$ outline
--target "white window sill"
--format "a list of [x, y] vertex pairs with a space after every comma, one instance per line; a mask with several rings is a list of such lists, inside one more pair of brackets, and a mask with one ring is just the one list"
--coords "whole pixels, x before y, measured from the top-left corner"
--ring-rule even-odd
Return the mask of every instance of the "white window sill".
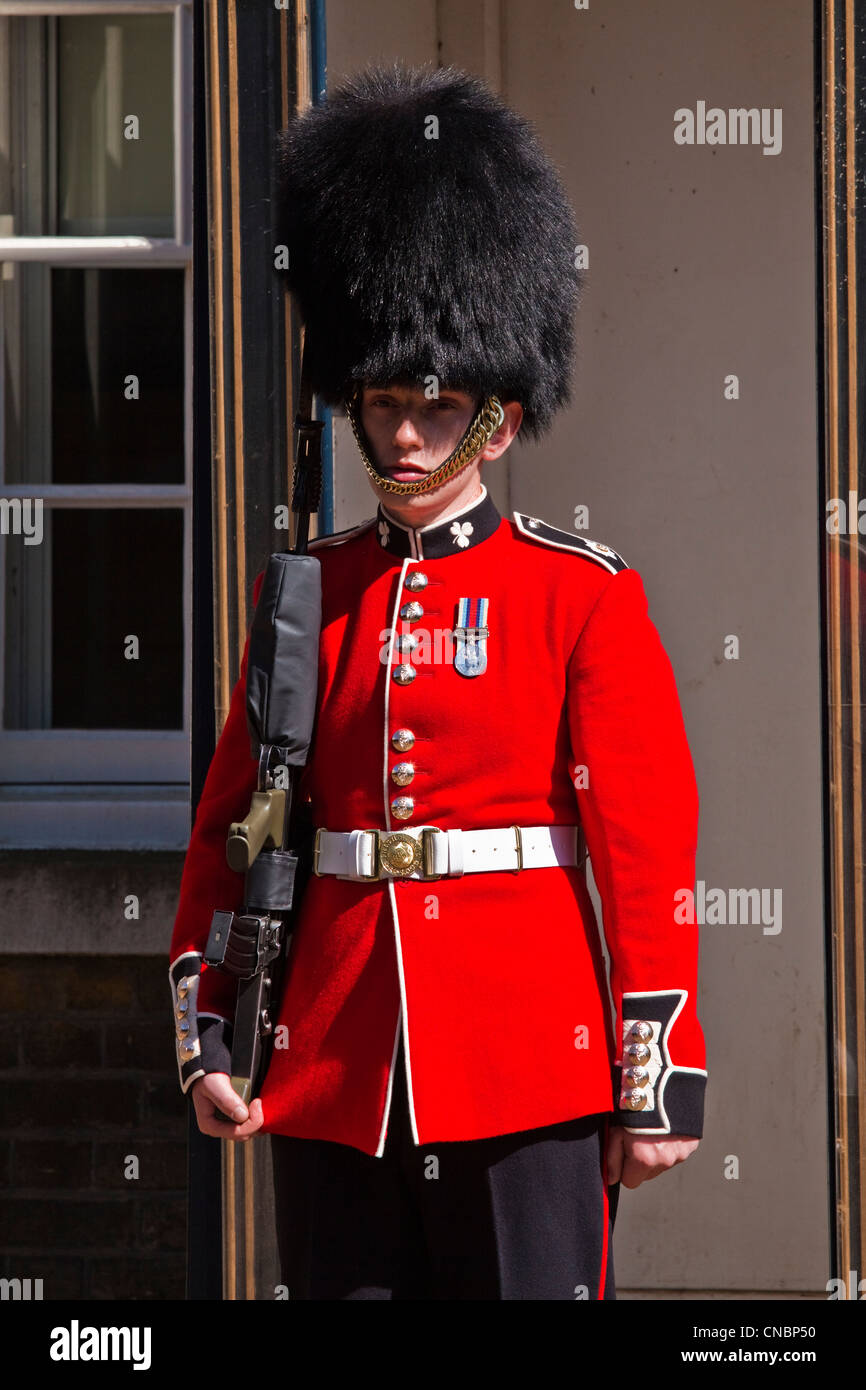
[[0, 849], [42, 849], [184, 851], [188, 845], [190, 830], [189, 785], [180, 783], [128, 785], [90, 784], [11, 785], [0, 787]]

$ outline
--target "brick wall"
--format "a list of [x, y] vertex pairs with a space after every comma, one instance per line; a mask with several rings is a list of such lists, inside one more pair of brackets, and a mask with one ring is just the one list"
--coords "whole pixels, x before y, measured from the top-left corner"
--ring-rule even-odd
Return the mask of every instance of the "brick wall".
[[[125, 956], [0, 956], [0, 1255], [3, 1277], [42, 1279], [44, 1299], [175, 1299], [184, 1297], [186, 1222], [186, 1102], [178, 1089], [165, 958]], [[126, 1177], [130, 1156], [138, 1159], [138, 1178]]]

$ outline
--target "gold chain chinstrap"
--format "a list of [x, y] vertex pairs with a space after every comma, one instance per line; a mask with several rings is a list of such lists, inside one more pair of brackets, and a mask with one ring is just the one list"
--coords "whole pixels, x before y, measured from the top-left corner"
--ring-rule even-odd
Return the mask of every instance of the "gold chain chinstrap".
[[405, 495], [429, 491], [447, 481], [475, 458], [504, 422], [504, 411], [498, 398], [492, 394], [483, 401], [461, 440], [449, 456], [432, 472], [424, 478], [413, 482], [400, 482], [380, 473], [370, 457], [368, 442], [360, 422], [360, 395], [357, 391], [346, 403], [347, 414], [366, 470], [376, 484], [386, 492]]

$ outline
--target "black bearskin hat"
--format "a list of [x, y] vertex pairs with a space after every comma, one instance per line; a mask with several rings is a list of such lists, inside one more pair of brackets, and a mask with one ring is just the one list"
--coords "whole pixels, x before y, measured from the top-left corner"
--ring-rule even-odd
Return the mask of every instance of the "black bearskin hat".
[[574, 317], [583, 278], [573, 264], [578, 236], [569, 202], [531, 127], [475, 77], [449, 68], [405, 68], [398, 65], [368, 69], [344, 84], [322, 104], [295, 118], [277, 137], [279, 195], [274, 235], [289, 250], [288, 282], [305, 323], [307, 361], [313, 390], [332, 406], [348, 398], [359, 382], [419, 384], [433, 374], [443, 386], [522, 402], [524, 430], [535, 438], [547, 428], [555, 410], [570, 399]]

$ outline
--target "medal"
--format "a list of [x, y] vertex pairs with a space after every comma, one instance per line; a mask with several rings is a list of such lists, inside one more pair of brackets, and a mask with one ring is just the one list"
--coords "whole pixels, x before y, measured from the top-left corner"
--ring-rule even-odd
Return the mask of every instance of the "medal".
[[457, 607], [457, 624], [453, 632], [456, 642], [454, 665], [459, 674], [465, 677], [475, 677], [485, 673], [487, 666], [487, 640], [489, 633], [487, 626], [489, 599], [485, 597], [460, 597]]

